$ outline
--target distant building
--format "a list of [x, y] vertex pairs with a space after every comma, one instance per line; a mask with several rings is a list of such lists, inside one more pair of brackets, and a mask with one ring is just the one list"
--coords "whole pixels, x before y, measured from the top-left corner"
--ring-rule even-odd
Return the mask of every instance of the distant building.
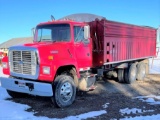
[[8, 48], [11, 46], [19, 45], [27, 43], [32, 43], [33, 41], [33, 37], [25, 37], [21, 38], [13, 38], [1, 44], [0, 45], [0, 52], [3, 52], [8, 53]]

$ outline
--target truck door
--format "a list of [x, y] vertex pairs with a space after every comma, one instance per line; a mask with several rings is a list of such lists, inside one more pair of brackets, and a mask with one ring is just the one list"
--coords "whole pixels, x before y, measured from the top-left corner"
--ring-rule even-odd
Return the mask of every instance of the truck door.
[[91, 44], [89, 40], [84, 39], [84, 27], [78, 26], [74, 26], [74, 41], [75, 55], [77, 62], [79, 68], [82, 68], [91, 67], [92, 59]]

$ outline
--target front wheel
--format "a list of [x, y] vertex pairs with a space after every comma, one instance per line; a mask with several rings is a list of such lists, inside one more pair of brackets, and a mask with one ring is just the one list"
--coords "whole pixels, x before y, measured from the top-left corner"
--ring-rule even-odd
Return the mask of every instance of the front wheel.
[[54, 98], [54, 104], [56, 104], [56, 106], [62, 108], [62, 107], [66, 107], [70, 105], [74, 102], [76, 94], [76, 88], [73, 78], [67, 75], [62, 75], [58, 76], [55, 80], [55, 82], [53, 86]]

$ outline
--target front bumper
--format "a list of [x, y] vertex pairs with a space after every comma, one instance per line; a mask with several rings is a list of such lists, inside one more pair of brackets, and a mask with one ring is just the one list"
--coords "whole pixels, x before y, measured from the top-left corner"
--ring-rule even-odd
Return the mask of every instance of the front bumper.
[[12, 78], [10, 78], [0, 77], [1, 85], [3, 87], [6, 89], [17, 92], [25, 93], [33, 95], [44, 96], [53, 96], [52, 85], [49, 83], [43, 83], [32, 81], [23, 80]]

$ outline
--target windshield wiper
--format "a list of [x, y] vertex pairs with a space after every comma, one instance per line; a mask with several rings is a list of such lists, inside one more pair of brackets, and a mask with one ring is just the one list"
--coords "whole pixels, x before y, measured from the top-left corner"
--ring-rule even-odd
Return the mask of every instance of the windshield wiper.
[[45, 42], [45, 41], [56, 42], [56, 40], [46, 39], [42, 39], [36, 42], [38, 42], [38, 43], [42, 41]]

